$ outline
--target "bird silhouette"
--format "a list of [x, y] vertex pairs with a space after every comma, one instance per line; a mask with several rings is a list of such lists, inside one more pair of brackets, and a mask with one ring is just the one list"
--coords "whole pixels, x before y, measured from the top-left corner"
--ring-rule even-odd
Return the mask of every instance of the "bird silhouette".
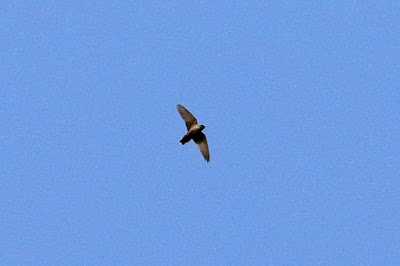
[[187, 130], [187, 132], [182, 138], [180, 141], [183, 145], [188, 142], [192, 139], [198, 146], [200, 151], [204, 157], [204, 158], [208, 163], [210, 159], [208, 144], [207, 141], [205, 134], [201, 131], [206, 127], [203, 125], [198, 125], [196, 118], [184, 107], [178, 103], [177, 108], [177, 109], [182, 118], [185, 122]]

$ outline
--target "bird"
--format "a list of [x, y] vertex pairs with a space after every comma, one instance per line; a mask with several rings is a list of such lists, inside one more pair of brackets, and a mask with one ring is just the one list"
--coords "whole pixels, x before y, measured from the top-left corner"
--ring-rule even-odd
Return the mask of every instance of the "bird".
[[207, 139], [205, 135], [202, 131], [204, 130], [205, 126], [203, 125], [198, 125], [196, 118], [183, 106], [179, 104], [176, 105], [177, 109], [182, 118], [186, 124], [187, 132], [182, 138], [180, 141], [182, 145], [183, 145], [188, 142], [192, 139], [198, 145], [199, 149], [203, 156], [206, 161], [209, 162], [210, 160], [209, 150], [208, 145]]

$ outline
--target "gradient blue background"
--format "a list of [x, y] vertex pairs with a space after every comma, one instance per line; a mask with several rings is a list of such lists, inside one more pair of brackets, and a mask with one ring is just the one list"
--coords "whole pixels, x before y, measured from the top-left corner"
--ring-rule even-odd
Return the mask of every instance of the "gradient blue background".
[[[0, 6], [0, 259], [2, 264], [202, 264], [375, 264], [400, 263], [400, 1], [339, 1], [319, 3], [296, 1], [231, 1], [3, 1]], [[193, 143], [183, 146], [178, 142], [185, 132], [185, 125], [174, 107], [179, 103], [188, 108], [206, 128], [212, 160], [207, 164]]]

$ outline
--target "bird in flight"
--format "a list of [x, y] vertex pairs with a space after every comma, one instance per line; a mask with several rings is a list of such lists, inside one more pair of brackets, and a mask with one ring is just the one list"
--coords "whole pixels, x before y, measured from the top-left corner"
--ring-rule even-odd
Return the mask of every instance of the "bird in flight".
[[206, 137], [202, 131], [205, 127], [204, 125], [198, 125], [196, 118], [184, 107], [178, 103], [177, 108], [177, 109], [182, 118], [185, 122], [187, 130], [188, 130], [186, 134], [184, 135], [180, 141], [183, 145], [188, 142], [192, 139], [198, 146], [200, 151], [204, 157], [207, 162], [209, 162], [210, 158], [208, 145]]

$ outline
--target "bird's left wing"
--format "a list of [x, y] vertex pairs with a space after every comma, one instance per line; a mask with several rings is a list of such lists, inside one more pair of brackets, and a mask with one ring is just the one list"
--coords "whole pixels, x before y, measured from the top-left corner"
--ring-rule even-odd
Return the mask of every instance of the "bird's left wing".
[[210, 158], [208, 145], [206, 135], [201, 132], [192, 137], [194, 138], [193, 139], [198, 146], [200, 151], [204, 157], [207, 162], [209, 162]]

